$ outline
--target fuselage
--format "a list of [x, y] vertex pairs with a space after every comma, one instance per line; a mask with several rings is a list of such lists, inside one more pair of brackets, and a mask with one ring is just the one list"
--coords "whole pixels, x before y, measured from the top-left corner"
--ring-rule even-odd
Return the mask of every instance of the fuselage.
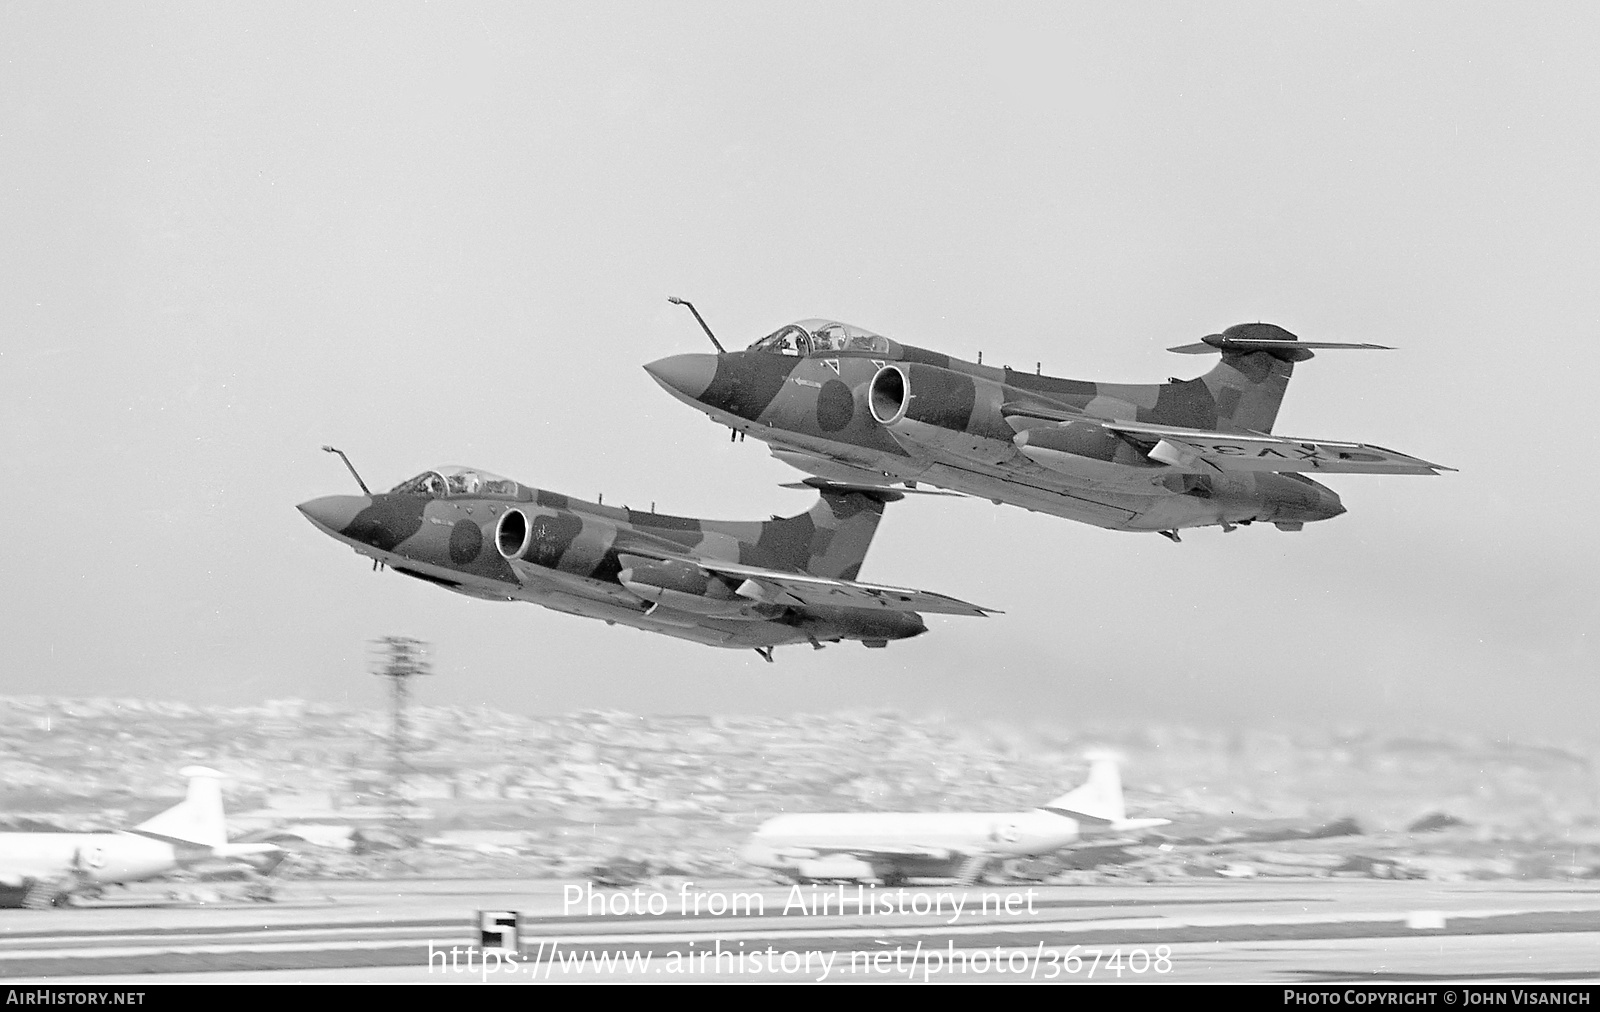
[[823, 813], [782, 815], [769, 820], [755, 832], [740, 853], [751, 864], [810, 879], [953, 875], [971, 855], [985, 854], [1000, 858], [1045, 855], [1078, 840], [1082, 829], [1075, 819], [1051, 812], [1036, 810], [1023, 812], [875, 813]]
[[[162, 874], [176, 868], [183, 858], [178, 845], [132, 833], [0, 833], [0, 882], [13, 889], [23, 888], [31, 882], [64, 879], [87, 883], [106, 884], [137, 881]], [[195, 847], [196, 852], [205, 852], [207, 848]]]
[[1018, 412], [1040, 411], [1055, 424], [1075, 417], [1142, 422], [1216, 430], [1230, 426], [1231, 393], [1201, 379], [1142, 385], [1086, 382], [989, 367], [869, 335], [842, 346], [784, 353], [769, 346], [738, 352], [678, 355], [649, 364], [645, 369], [671, 394], [722, 424], [770, 443], [775, 457], [832, 480], [926, 483], [1111, 529], [1148, 532], [1261, 521], [1294, 526], [1344, 513], [1336, 493], [1304, 476], [1267, 472], [1194, 474], [1153, 461], [1126, 443], [1096, 431], [1057, 456], [1018, 444]]
[[[795, 534], [784, 534], [787, 522], [719, 522], [611, 507], [525, 486], [487, 473], [458, 468], [426, 473], [390, 492], [364, 496], [328, 496], [298, 507], [322, 531], [396, 571], [478, 599], [523, 602], [720, 647], [761, 648], [785, 644], [859, 639], [874, 644], [918, 635], [927, 629], [915, 613], [867, 613], [855, 609], [765, 604], [736, 596], [726, 584], [694, 570], [694, 566], [635, 558], [628, 550], [684, 554], [755, 566], [785, 567], [782, 549], [809, 528], [797, 517]], [[479, 476], [475, 486], [452, 486], [462, 472]]]

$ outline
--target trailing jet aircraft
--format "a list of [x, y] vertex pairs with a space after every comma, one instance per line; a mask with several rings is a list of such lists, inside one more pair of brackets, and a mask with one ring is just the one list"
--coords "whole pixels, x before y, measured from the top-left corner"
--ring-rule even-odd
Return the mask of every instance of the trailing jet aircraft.
[[179, 774], [190, 779], [185, 800], [130, 830], [106, 833], [0, 833], [0, 888], [11, 902], [36, 909], [62, 905], [75, 897], [98, 897], [105, 885], [127, 883], [156, 877], [179, 868], [214, 859], [254, 861], [281, 859], [282, 849], [267, 843], [228, 843], [221, 794], [221, 773], [202, 767], [186, 767]]
[[1305, 474], [1368, 473], [1432, 475], [1449, 468], [1374, 445], [1272, 435], [1272, 430], [1295, 363], [1313, 358], [1313, 349], [1383, 349], [1378, 345], [1303, 341], [1280, 327], [1259, 323], [1234, 326], [1172, 351], [1187, 354], [1220, 353], [1221, 363], [1197, 379], [1142, 385], [1086, 382], [996, 368], [902, 344], [858, 327], [815, 318], [786, 326], [739, 352], [726, 352], [713, 335], [717, 354], [677, 354], [644, 367], [667, 392], [736, 432], [764, 440], [779, 460], [830, 480], [870, 485], [929, 484], [1115, 530], [1156, 531], [1175, 541], [1182, 528], [1268, 522], [1285, 531], [1346, 512], [1336, 493]]
[[769, 820], [757, 829], [741, 852], [744, 861], [774, 870], [801, 883], [823, 881], [873, 881], [896, 886], [913, 877], [955, 877], [963, 884], [972, 884], [992, 861], [1050, 854], [1084, 837], [1129, 834], [1170, 823], [1168, 819], [1127, 819], [1117, 765], [1111, 757], [1095, 756], [1085, 784], [1031, 811], [1004, 813], [849, 813], [785, 814]]
[[478, 469], [448, 467], [427, 471], [385, 493], [372, 494], [358, 476], [364, 496], [327, 496], [299, 505], [299, 510], [320, 530], [395, 571], [471, 597], [500, 601], [524, 600], [557, 610], [721, 647], [754, 649], [770, 662], [775, 645], [858, 640], [873, 648], [927, 631], [919, 612], [982, 616], [991, 611], [936, 593], [855, 581], [887, 502], [903, 497], [882, 487], [858, 488], [811, 478], [801, 486], [819, 491], [819, 501], [805, 514], [762, 522], [721, 522], [610, 507], [531, 487]]

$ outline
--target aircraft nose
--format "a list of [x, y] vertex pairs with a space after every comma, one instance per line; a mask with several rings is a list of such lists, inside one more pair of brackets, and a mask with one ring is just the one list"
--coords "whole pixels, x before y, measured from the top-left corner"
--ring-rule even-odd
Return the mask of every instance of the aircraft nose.
[[710, 386], [717, 370], [718, 359], [716, 355], [694, 353], [670, 356], [645, 365], [644, 369], [660, 384], [669, 391], [694, 401], [699, 401]]
[[318, 498], [298, 505], [297, 509], [314, 524], [326, 533], [337, 535], [346, 530], [358, 514], [372, 505], [372, 500], [366, 496], [335, 495]]

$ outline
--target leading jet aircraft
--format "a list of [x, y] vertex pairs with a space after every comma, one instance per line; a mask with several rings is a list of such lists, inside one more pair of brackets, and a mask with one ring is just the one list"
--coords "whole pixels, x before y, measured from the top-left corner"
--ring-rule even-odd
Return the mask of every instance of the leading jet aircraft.
[[385, 493], [366, 494], [320, 497], [297, 507], [318, 529], [394, 571], [475, 598], [498, 601], [524, 600], [563, 612], [623, 624], [713, 646], [754, 649], [770, 662], [776, 645], [856, 641], [877, 648], [927, 631], [919, 612], [982, 616], [991, 610], [935, 593], [855, 581], [887, 502], [902, 498], [900, 492], [880, 487], [858, 488], [813, 478], [802, 484], [820, 493], [809, 512], [763, 522], [710, 521], [607, 506], [532, 487], [473, 467], [445, 467], [426, 471]]
[[1295, 364], [1323, 349], [1384, 349], [1378, 345], [1304, 341], [1274, 324], [1242, 324], [1171, 351], [1187, 354], [1221, 353], [1221, 362], [1200, 378], [1155, 384], [1113, 384], [1064, 379], [974, 363], [901, 343], [852, 325], [814, 318], [789, 325], [739, 351], [727, 352], [695, 313], [718, 353], [674, 355], [644, 367], [667, 392], [736, 432], [767, 441], [774, 456], [802, 470], [832, 480], [868, 485], [927, 484], [1115, 530], [1158, 532], [1177, 542], [1179, 529], [1270, 522], [1285, 531], [1346, 512], [1336, 492], [1305, 475], [1344, 473], [1431, 474], [1452, 469], [1374, 445], [1273, 435], [1271, 431]]

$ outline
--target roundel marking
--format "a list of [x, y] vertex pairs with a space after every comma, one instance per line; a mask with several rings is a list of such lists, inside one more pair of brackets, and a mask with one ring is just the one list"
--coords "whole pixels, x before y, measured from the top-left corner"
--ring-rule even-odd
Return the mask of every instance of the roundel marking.
[[84, 863], [91, 868], [102, 868], [106, 863], [106, 856], [103, 848], [96, 846], [88, 847], [84, 852]]
[[826, 432], [837, 432], [849, 425], [855, 414], [855, 399], [849, 387], [840, 380], [834, 379], [826, 382], [818, 393], [816, 413], [819, 427]]
[[476, 522], [463, 518], [453, 525], [449, 542], [449, 555], [451, 560], [458, 565], [464, 565], [471, 562], [479, 556], [483, 545], [482, 531]]
[[1000, 826], [998, 835], [1002, 841], [1009, 843], [1016, 843], [1020, 838], [1020, 832], [1018, 827], [1013, 823], [1005, 823]]

